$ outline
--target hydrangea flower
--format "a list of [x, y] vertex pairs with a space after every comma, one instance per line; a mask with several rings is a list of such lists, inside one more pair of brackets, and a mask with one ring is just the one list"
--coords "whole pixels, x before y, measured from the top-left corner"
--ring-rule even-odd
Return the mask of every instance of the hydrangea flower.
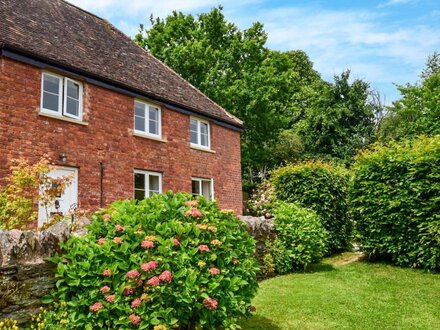
[[111, 215], [109, 214], [104, 214], [103, 217], [104, 221], [109, 222], [111, 218]]
[[129, 314], [129, 319], [132, 324], [134, 325], [138, 325], [141, 321], [141, 317], [135, 314], [131, 314], [130, 316]]
[[131, 306], [132, 308], [136, 308], [140, 307], [142, 302], [141, 299], [137, 298], [135, 299], [131, 302]]
[[191, 210], [186, 211], [185, 215], [188, 216], [195, 218], [199, 218], [203, 217], [203, 213], [199, 210], [196, 208], [194, 207], [190, 209]]
[[153, 241], [153, 242], [157, 240], [156, 236], [152, 235], [148, 235], [150, 236], [146, 236], [145, 239], [145, 240], [149, 241]]
[[169, 271], [164, 271], [159, 277], [160, 281], [167, 282], [171, 282], [173, 277], [172, 276], [171, 272]]
[[208, 226], [207, 229], [212, 232], [216, 232], [217, 231], [217, 227], [213, 226]]
[[110, 303], [111, 303], [113, 302], [115, 298], [115, 294], [111, 294], [113, 295], [109, 295], [105, 297], [106, 301]]
[[101, 304], [103, 303], [97, 302], [95, 303], [91, 306], [88, 308], [92, 311], [96, 312], [103, 308], [104, 306]]
[[160, 281], [159, 277], [155, 276], [151, 278], [147, 281], [147, 285], [152, 286], [158, 286], [160, 285]]
[[109, 269], [104, 269], [102, 273], [102, 275], [107, 276], [111, 276], [112, 273], [111, 272]]
[[193, 207], [197, 207], [198, 205], [198, 201], [196, 200], [190, 200], [192, 201], [187, 201], [185, 202], [185, 206]]
[[99, 239], [98, 240], [98, 244], [100, 245], [104, 245], [106, 241], [105, 238], [101, 238]]
[[141, 247], [145, 249], [155, 248], [154, 247], [155, 245], [153, 241], [147, 240], [143, 240], [141, 243]]
[[200, 245], [198, 248], [199, 251], [205, 252], [209, 252], [210, 250], [208, 246], [206, 245]]
[[131, 270], [127, 272], [126, 275], [127, 277], [132, 279], [135, 278], [139, 277], [140, 274], [139, 273], [137, 270]]
[[114, 237], [113, 240], [113, 242], [117, 244], [121, 244], [123, 241], [121, 237]]
[[118, 224], [116, 225], [115, 226], [115, 231], [119, 232], [124, 231], [124, 226]]
[[145, 263], [141, 265], [141, 270], [147, 272], [152, 269], [156, 269], [158, 265], [159, 264], [155, 261], [150, 261], [147, 263]]
[[132, 295], [134, 292], [134, 290], [130, 287], [125, 287], [123, 291], [123, 295], [128, 296], [128, 295]]
[[216, 239], [214, 240], [213, 241], [212, 239], [211, 244], [217, 246], [222, 244], [222, 242]]
[[203, 305], [209, 310], [216, 310], [218, 307], [218, 303], [215, 299], [211, 298], [208, 297], [203, 300]]
[[178, 239], [174, 239], [173, 244], [175, 246], [180, 246], [180, 243]]
[[109, 292], [110, 291], [110, 287], [106, 286], [104, 286], [100, 288], [100, 292], [104, 294]]
[[209, 268], [209, 273], [212, 275], [216, 275], [220, 274], [220, 270], [217, 268], [211, 268], [210, 270]]

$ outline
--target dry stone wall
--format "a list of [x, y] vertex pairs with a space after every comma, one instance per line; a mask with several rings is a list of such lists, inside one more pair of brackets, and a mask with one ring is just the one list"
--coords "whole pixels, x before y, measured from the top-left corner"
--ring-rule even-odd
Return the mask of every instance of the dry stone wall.
[[[60, 252], [59, 243], [65, 241], [73, 233], [70, 226], [64, 222], [60, 222], [44, 231], [24, 231], [16, 230], [0, 231], [0, 319], [8, 318], [12, 318], [16, 320], [21, 324], [29, 320], [31, 315], [36, 312], [41, 305], [40, 298], [48, 294], [55, 284], [54, 274], [56, 269], [55, 265], [45, 262], [45, 258], [52, 256], [57, 252]], [[82, 228], [87, 221], [82, 219], [78, 228]], [[85, 231], [80, 229], [74, 233], [81, 234]]]

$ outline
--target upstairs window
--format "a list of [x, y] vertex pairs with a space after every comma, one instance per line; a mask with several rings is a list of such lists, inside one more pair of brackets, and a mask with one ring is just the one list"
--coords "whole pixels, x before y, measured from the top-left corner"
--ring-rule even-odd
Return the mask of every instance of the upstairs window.
[[193, 146], [200, 147], [208, 149], [210, 148], [210, 131], [209, 122], [205, 121], [191, 117], [190, 122], [190, 137], [191, 145]]
[[138, 133], [155, 137], [161, 137], [161, 111], [159, 107], [149, 104], [138, 101], [135, 101], [134, 118], [134, 129], [136, 133]]
[[157, 172], [151, 172], [147, 171], [135, 170], [134, 173], [134, 199], [141, 200], [145, 198], [162, 192], [162, 174]]
[[42, 73], [42, 80], [41, 111], [45, 113], [50, 114], [67, 117], [79, 120], [82, 120], [82, 108], [83, 88], [82, 84], [69, 78], [50, 73]]
[[196, 178], [192, 178], [192, 195], [195, 196], [204, 196], [206, 200], [212, 200], [214, 197], [213, 180], [211, 179]]

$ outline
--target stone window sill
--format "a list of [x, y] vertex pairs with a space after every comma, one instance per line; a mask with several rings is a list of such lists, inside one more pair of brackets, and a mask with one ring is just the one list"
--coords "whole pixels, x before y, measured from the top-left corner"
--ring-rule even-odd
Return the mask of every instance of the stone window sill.
[[156, 137], [140, 133], [134, 132], [133, 131], [133, 136], [134, 136], [138, 137], [152, 140], [165, 143], [168, 141], [158, 137]]
[[43, 112], [40, 111], [39, 114], [41, 116], [50, 118], [64, 121], [68, 122], [85, 126], [88, 126], [88, 123], [86, 122], [71, 118], [70, 118], [63, 116], [55, 115]]

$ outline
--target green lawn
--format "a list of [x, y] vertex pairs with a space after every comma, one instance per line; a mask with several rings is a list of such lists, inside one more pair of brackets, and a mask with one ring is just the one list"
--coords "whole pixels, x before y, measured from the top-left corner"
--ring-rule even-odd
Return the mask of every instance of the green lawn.
[[440, 275], [426, 273], [409, 269], [404, 269], [378, 263], [358, 262], [342, 265], [344, 261], [339, 258], [332, 258], [315, 267], [308, 273], [285, 275], [260, 282], [259, 294], [254, 301], [257, 311], [253, 317], [240, 323], [244, 329], [276, 330], [281, 329], [440, 329]]

